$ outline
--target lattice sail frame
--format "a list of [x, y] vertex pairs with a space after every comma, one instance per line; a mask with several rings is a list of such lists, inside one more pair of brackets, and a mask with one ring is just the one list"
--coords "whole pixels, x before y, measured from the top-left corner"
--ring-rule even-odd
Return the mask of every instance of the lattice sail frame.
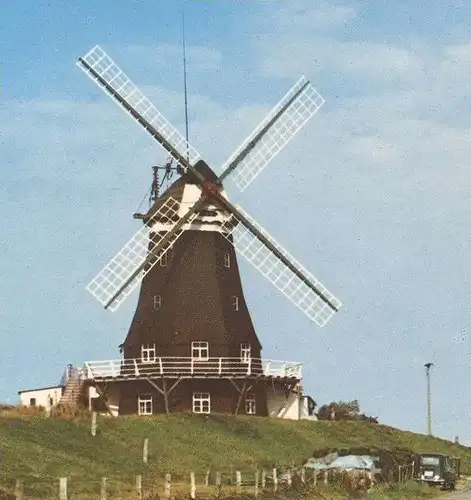
[[[175, 129], [131, 80], [103, 50], [100, 46], [96, 45], [82, 58], [104, 81], [161, 134], [165, 137], [170, 144], [184, 157], [188, 159], [191, 165], [195, 164], [201, 156], [196, 149], [186, 143], [186, 139]], [[125, 110], [132, 116], [132, 114], [103, 86], [87, 68], [82, 65], [79, 60], [76, 65], [83, 71], [116, 103]]]
[[[240, 221], [233, 213], [221, 227], [222, 235], [233, 244], [237, 251], [309, 318], [321, 327], [327, 322], [336, 311], [306, 283], [290, 269], [256, 236], [246, 227]], [[297, 268], [299, 272], [307, 278], [337, 310], [342, 306], [341, 302], [316, 278], [311, 274], [286, 250], [244, 211], [237, 205], [238, 210], [260, 231], [267, 240]]]
[[228, 169], [242, 151], [248, 148], [257, 135], [296, 94], [302, 87], [307, 85], [302, 91], [255, 145], [249, 154], [237, 165], [237, 169], [232, 175], [234, 181], [241, 191], [245, 190], [248, 186], [261, 172], [267, 165], [288, 143], [294, 136], [321, 107], [325, 101], [303, 75], [271, 111], [260, 123], [248, 137], [234, 152], [226, 161], [221, 168], [220, 173]]
[[118, 297], [110, 304], [109, 309], [114, 312], [126, 298], [138, 285], [149, 271], [160, 261], [162, 257], [173, 245], [185, 230], [185, 226], [193, 221], [198, 214], [191, 214], [186, 224], [173, 235], [157, 255], [148, 255], [150, 239], [150, 234], [156, 235], [152, 239], [153, 247], [157, 246], [165, 236], [167, 232], [155, 233], [152, 229], [152, 224], [157, 221], [161, 224], [169, 224], [174, 225], [184, 215], [178, 212], [180, 205], [174, 198], [169, 197], [156, 213], [149, 219], [148, 223], [143, 225], [115, 256], [85, 288], [96, 297], [99, 302], [106, 306], [113, 297], [146, 259], [148, 259], [146, 266], [138, 273], [122, 291]]

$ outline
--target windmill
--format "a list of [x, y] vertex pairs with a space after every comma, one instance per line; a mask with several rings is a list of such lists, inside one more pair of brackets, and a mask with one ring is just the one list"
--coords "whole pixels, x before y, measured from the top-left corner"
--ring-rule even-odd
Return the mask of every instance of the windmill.
[[[195, 410], [195, 394], [208, 395], [208, 376], [213, 393], [227, 391], [214, 381], [223, 378], [234, 386], [239, 397], [227, 404], [237, 413], [243, 399], [254, 386], [254, 376], [266, 383], [270, 372], [260, 359], [261, 346], [255, 333], [243, 296], [234, 248], [309, 318], [322, 327], [341, 306], [340, 301], [296, 260], [239, 206], [232, 205], [224, 190], [223, 183], [231, 177], [242, 192], [321, 107], [324, 100], [303, 76], [297, 82], [220, 168], [218, 174], [206, 164], [199, 154], [143, 94], [138, 88], [98, 45], [79, 58], [77, 64], [114, 102], [118, 104], [173, 157], [183, 175], [156, 201], [146, 214], [135, 214], [144, 224], [86, 287], [105, 308], [114, 311], [142, 283], [135, 315], [123, 347], [124, 361], [110, 371], [98, 362], [87, 363], [90, 376], [97, 383], [111, 380], [133, 382], [120, 390], [120, 409], [134, 407], [136, 393], [143, 390], [135, 385], [147, 381], [163, 398], [164, 410], [168, 412], [171, 405], [170, 395], [184, 378], [187, 369], [191, 379], [204, 374], [205, 383], [193, 380], [193, 410]], [[284, 373], [278, 381], [286, 387], [300, 380], [300, 375]], [[267, 414], [266, 405], [258, 402], [264, 398], [264, 390], [260, 389], [254, 397], [262, 410], [248, 413]], [[138, 396], [139, 410], [147, 411], [146, 398]], [[185, 408], [183, 396], [172, 403], [174, 407]], [[205, 412], [209, 408], [203, 396], [197, 406]]]

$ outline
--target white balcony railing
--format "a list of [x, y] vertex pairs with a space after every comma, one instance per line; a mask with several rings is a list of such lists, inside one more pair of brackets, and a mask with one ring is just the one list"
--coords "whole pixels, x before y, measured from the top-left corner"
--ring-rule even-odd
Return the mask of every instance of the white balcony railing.
[[239, 358], [230, 358], [226, 357], [202, 359], [187, 357], [156, 357], [154, 360], [144, 362], [140, 358], [99, 361], [89, 361], [84, 364], [83, 370], [85, 379], [93, 380], [108, 379], [128, 379], [156, 377], [213, 378], [224, 378], [254, 376], [285, 377], [301, 379], [303, 364], [299, 363], [273, 360], [251, 359], [243, 361]]

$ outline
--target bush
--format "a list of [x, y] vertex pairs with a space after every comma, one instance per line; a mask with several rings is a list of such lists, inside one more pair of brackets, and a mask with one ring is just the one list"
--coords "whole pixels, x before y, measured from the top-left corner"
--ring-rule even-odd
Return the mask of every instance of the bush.
[[319, 420], [343, 421], [348, 420], [363, 421], [371, 423], [378, 423], [378, 418], [365, 415], [364, 413], [360, 413], [360, 406], [358, 400], [354, 400], [349, 402], [345, 402], [341, 401], [337, 402], [332, 402], [326, 405], [321, 406], [316, 415]]

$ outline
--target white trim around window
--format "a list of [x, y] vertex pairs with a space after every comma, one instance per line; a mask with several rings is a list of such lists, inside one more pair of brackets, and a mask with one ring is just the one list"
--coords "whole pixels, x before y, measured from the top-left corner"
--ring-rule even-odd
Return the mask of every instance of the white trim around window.
[[141, 345], [141, 361], [144, 363], [152, 363], [156, 361], [156, 351], [155, 344], [145, 344]]
[[240, 356], [241, 362], [245, 363], [249, 363], [251, 358], [251, 347], [250, 343], [245, 342], [240, 344]]
[[246, 395], [245, 407], [246, 405], [246, 414], [249, 415], [255, 415], [256, 413], [256, 400], [255, 395], [256, 394], [250, 393]]
[[234, 311], [239, 311], [239, 297], [234, 295], [232, 297], [232, 307]]
[[139, 394], [138, 397], [138, 414], [141, 415], [152, 415], [153, 413], [153, 404], [152, 395], [150, 394]]
[[192, 405], [193, 413], [205, 414], [209, 414], [211, 410], [211, 404], [210, 393], [195, 392], [193, 395], [193, 401]]
[[153, 298], [153, 310], [155, 311], [160, 310], [163, 306], [164, 301], [162, 296], [160, 295], [154, 295]]
[[209, 343], [206, 341], [193, 341], [191, 344], [191, 356], [193, 360], [202, 361], [207, 361], [209, 358]]
[[161, 257], [159, 261], [160, 267], [166, 267], [168, 264], [168, 252], [171, 250], [167, 250]]

